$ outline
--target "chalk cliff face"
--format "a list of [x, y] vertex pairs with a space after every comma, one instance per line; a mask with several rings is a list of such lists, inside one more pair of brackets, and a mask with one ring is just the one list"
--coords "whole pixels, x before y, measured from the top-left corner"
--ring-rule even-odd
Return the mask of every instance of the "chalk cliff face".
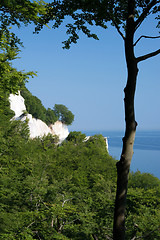
[[67, 138], [69, 134], [68, 128], [66, 124], [64, 124], [60, 121], [57, 121], [53, 124], [52, 124], [49, 126], [53, 135], [57, 135], [59, 137], [59, 141], [61, 142]]
[[27, 118], [28, 120], [28, 124], [30, 132], [30, 137], [32, 138], [39, 137], [43, 137], [44, 135], [48, 135], [49, 133], [53, 135], [57, 135], [59, 138], [59, 143], [66, 139], [69, 134], [69, 132], [67, 127], [68, 126], [62, 123], [63, 122], [58, 121], [53, 124], [49, 126], [47, 126], [44, 122], [39, 119], [37, 119], [33, 118], [31, 114], [24, 114], [25, 111], [26, 113], [26, 107], [24, 102], [24, 98], [20, 95], [20, 93], [19, 91], [17, 95], [12, 94], [11, 93], [9, 98], [10, 104], [10, 108], [15, 112], [15, 116], [13, 118], [14, 120], [18, 120], [25, 121]]
[[[9, 98], [10, 104], [10, 108], [15, 112], [15, 116], [12, 118], [15, 120], [19, 120], [24, 121], [27, 119], [30, 132], [30, 138], [40, 137], [47, 136], [49, 133], [53, 135], [57, 135], [59, 138], [59, 143], [63, 142], [67, 137], [69, 134], [68, 127], [60, 121], [55, 122], [55, 123], [48, 126], [42, 120], [33, 118], [31, 114], [27, 114], [26, 112], [26, 108], [24, 99], [20, 94], [20, 92], [19, 91], [17, 95], [11, 94], [10, 94]], [[108, 141], [106, 137], [105, 136], [106, 145], [107, 151], [108, 149]], [[85, 140], [86, 141], [91, 137], [87, 136]]]
[[14, 111], [15, 113], [14, 119], [17, 120], [18, 120], [18, 118], [26, 111], [25, 102], [24, 104], [24, 99], [20, 94], [20, 93], [19, 91], [17, 95], [13, 94], [10, 94], [9, 98], [10, 104], [10, 109]]

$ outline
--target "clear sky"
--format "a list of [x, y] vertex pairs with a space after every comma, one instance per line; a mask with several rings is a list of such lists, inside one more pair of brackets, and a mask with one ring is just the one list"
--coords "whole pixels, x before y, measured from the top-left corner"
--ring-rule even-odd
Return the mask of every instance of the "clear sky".
[[[54, 30], [46, 28], [41, 31], [38, 35], [33, 35], [34, 27], [28, 26], [15, 31], [25, 45], [20, 55], [21, 59], [14, 61], [14, 65], [20, 70], [24, 69], [27, 71], [33, 70], [38, 72], [38, 77], [31, 79], [27, 85], [32, 94], [38, 97], [46, 108], [53, 108], [54, 104], [64, 104], [72, 111], [75, 116], [75, 121], [69, 129], [78, 131], [83, 130], [124, 130], [124, 111], [123, 100], [124, 96], [123, 92], [126, 82], [126, 67], [124, 53], [124, 44], [122, 39], [113, 27], [109, 27], [106, 31], [100, 28], [93, 28], [94, 32], [98, 34], [99, 41], [94, 40], [82, 35], [77, 44], [72, 45], [70, 50], [66, 50], [62, 49], [62, 42], [67, 38], [64, 27]], [[160, 129], [160, 55], [140, 63], [135, 101], [136, 117], [138, 124], [138, 129], [145, 129], [149, 130], [156, 129]], [[145, 39], [140, 41], [136, 48], [136, 57], [145, 54], [160, 48], [160, 39], [151, 40]], [[158, 36], [158, 30], [154, 31], [153, 19], [145, 22], [144, 27], [139, 30], [139, 36], [143, 34], [147, 35]]]

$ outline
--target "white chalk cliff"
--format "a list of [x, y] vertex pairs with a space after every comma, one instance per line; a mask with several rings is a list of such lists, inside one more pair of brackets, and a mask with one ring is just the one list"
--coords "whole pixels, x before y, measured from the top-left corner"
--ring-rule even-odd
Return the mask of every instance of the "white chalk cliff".
[[30, 137], [33, 138], [38, 137], [42, 137], [49, 134], [56, 135], [59, 137], [59, 143], [60, 143], [66, 139], [69, 134], [69, 132], [67, 127], [68, 126], [62, 123], [63, 122], [58, 121], [48, 127], [42, 120], [33, 118], [31, 114], [24, 114], [25, 111], [26, 113], [26, 108], [25, 104], [24, 99], [20, 94], [20, 92], [19, 91], [17, 95], [13, 94], [10, 94], [9, 98], [10, 104], [10, 109], [14, 111], [15, 112], [15, 116], [12, 118], [15, 120], [17, 120], [26, 121], [24, 120], [28, 119], [28, 124], [30, 132]]

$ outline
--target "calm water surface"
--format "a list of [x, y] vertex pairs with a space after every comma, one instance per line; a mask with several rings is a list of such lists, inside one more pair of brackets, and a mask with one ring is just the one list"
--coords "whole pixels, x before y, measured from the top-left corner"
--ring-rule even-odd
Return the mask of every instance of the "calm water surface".
[[[152, 174], [160, 179], [160, 131], [137, 131], [135, 140], [134, 149], [134, 154], [132, 160], [131, 166], [131, 170], [134, 171], [138, 170], [142, 172], [147, 172]], [[121, 154], [123, 132], [119, 131], [81, 131], [84, 133], [88, 136], [91, 136], [97, 134], [101, 134], [105, 137], [108, 137], [109, 151], [110, 155], [116, 159], [119, 159]]]

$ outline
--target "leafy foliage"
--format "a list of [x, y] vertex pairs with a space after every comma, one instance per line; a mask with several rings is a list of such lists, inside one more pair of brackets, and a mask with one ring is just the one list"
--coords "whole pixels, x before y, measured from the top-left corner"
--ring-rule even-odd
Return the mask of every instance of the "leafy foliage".
[[52, 124], [58, 120], [54, 111], [50, 108], [49, 107], [46, 111], [46, 116], [45, 121], [47, 125]]
[[[10, 106], [8, 98], [10, 93], [12, 93], [16, 94], [20, 88], [20, 85], [25, 84], [25, 82], [30, 78], [28, 77], [33, 77], [35, 74], [31, 72], [26, 73], [22, 71], [17, 71], [17, 69], [13, 68], [12, 65], [12, 61], [17, 58], [18, 52], [19, 54], [19, 50], [14, 44], [11, 48], [12, 36], [13, 35], [9, 35], [9, 39], [7, 39], [5, 34], [4, 33], [2, 37], [1, 35], [0, 54], [0, 115], [1, 113], [0, 122], [0, 130], [2, 130], [9, 125], [10, 120], [14, 115], [14, 113], [10, 110]], [[10, 41], [10, 43], [7, 42]]]
[[81, 133], [82, 132], [72, 131], [74, 132], [70, 132], [67, 138], [68, 141], [71, 141], [75, 143], [75, 144], [78, 143], [82, 143], [80, 142], [85, 141], [86, 135]]
[[[118, 0], [108, 0], [110, 1], [102, 0], [103, 1], [96, 0], [92, 1], [84, 0], [69, 0], [57, 1], [55, 0], [50, 3], [46, 5], [46, 10], [45, 14], [42, 14], [38, 22], [36, 29], [37, 33], [42, 29], [44, 25], [49, 23], [51, 21], [54, 29], [59, 27], [67, 18], [66, 31], [67, 36], [68, 34], [68, 39], [63, 42], [65, 48], [69, 50], [71, 43], [76, 43], [79, 38], [79, 33], [80, 31], [90, 38], [98, 39], [97, 35], [91, 32], [92, 25], [99, 26], [106, 29], [110, 23], [113, 26], [117, 29], [121, 36], [125, 35], [127, 14], [128, 10], [128, 1]], [[159, 1], [143, 0], [136, 0], [135, 3], [135, 21], [138, 28], [146, 17], [148, 16], [148, 12], [154, 15], [157, 22], [157, 28], [160, 28], [160, 22], [159, 11], [160, 13], [159, 5]]]
[[71, 111], [69, 111], [67, 107], [61, 104], [62, 105], [55, 104], [54, 108], [53, 110], [49, 108], [47, 109], [43, 106], [42, 102], [35, 96], [33, 96], [25, 86], [21, 86], [21, 95], [24, 97], [25, 101], [26, 108], [29, 113], [32, 114], [33, 117], [40, 119], [46, 123], [47, 125], [52, 124], [58, 120], [59, 120], [68, 125], [72, 124], [73, 120], [74, 120], [74, 116]]
[[[137, 187], [134, 183], [134, 187], [130, 187], [128, 190], [127, 209], [127, 217], [126, 222], [127, 220], [128, 228], [126, 234], [127, 235], [132, 238], [135, 236], [143, 239], [158, 239], [160, 236], [159, 226], [160, 212], [160, 183], [159, 179], [156, 178], [149, 174], [142, 174], [138, 172], [136, 172], [132, 177], [131, 182], [133, 181], [137, 182]], [[137, 181], [137, 176], [140, 181], [140, 185], [139, 186], [139, 181]]]
[[[1, 188], [0, 193], [0, 205], [1, 209], [0, 226], [0, 239], [35, 239], [40, 238], [45, 240], [58, 239], [84, 239], [89, 240], [97, 238], [101, 240], [112, 236], [112, 221], [116, 183], [116, 173], [115, 160], [110, 157], [106, 150], [104, 138], [100, 135], [96, 135], [92, 137], [87, 141], [83, 141], [85, 134], [77, 133], [71, 134], [75, 138], [70, 138], [60, 146], [55, 145], [55, 141], [52, 136], [46, 138], [40, 139], [29, 140], [27, 136], [27, 129], [21, 127], [22, 123], [16, 122], [12, 122], [1, 132], [0, 141], [0, 160], [1, 164], [0, 181]], [[160, 181], [149, 174], [142, 174], [138, 172], [130, 175], [131, 180], [128, 192], [129, 196], [128, 198], [127, 221], [128, 225], [127, 234], [127, 239], [138, 237], [148, 234], [148, 239], [159, 239], [159, 217]], [[136, 186], [137, 178], [143, 180], [143, 184]], [[145, 185], [150, 185], [147, 189]], [[151, 182], [154, 184], [147, 184]]]
[[72, 124], [72, 123], [74, 120], [74, 116], [71, 111], [69, 111], [67, 107], [61, 104], [55, 104], [54, 109], [55, 114], [59, 120], [68, 125]]
[[34, 76], [35, 74], [32, 72], [24, 73], [26, 72], [18, 71], [16, 69], [12, 67], [12, 61], [17, 58], [18, 52], [19, 54], [19, 49], [15, 46], [13, 44], [12, 48], [10, 45], [13, 39], [11, 34], [9, 37], [9, 39], [6, 38], [6, 34], [1, 37], [0, 52], [0, 96], [1, 98], [4, 93], [16, 93], [19, 89], [21, 84], [23, 84], [28, 80], [30, 76]]
[[23, 86], [21, 89], [21, 94], [22, 96], [25, 100], [25, 105], [28, 113], [33, 114], [31, 115], [35, 118], [38, 118], [42, 120], [43, 121], [45, 121], [45, 117], [46, 111], [45, 107], [44, 107], [39, 99], [35, 96], [33, 96], [27, 88]]
[[[43, 239], [91, 239], [93, 232], [97, 232], [102, 223], [98, 218], [99, 213], [106, 218], [109, 210], [112, 212], [113, 201], [115, 189], [115, 167], [114, 160], [111, 159], [106, 150], [105, 143], [101, 138], [96, 137], [94, 141], [77, 145], [71, 142], [66, 142], [58, 147], [49, 139], [46, 142], [51, 144], [44, 148], [44, 142], [39, 139], [29, 140], [23, 137], [18, 140], [15, 131], [10, 142], [8, 132], [6, 138], [8, 151], [1, 155], [1, 207], [2, 211], [1, 218], [1, 239], [37, 239], [38, 236]], [[99, 140], [103, 142], [103, 147], [98, 144]], [[104, 201], [107, 196], [108, 202]], [[109, 218], [106, 223], [110, 224]], [[100, 205], [105, 202], [105, 205]]]
[[[32, 22], [36, 24], [38, 23], [39, 18], [39, 14], [44, 14], [45, 12], [45, 2], [42, 0], [33, 1], [27, 0], [1, 0], [0, 5], [0, 46], [1, 44], [1, 40], [3, 37], [3, 35], [5, 35], [8, 41], [9, 46], [11, 47], [16, 46], [17, 48], [19, 44], [22, 45], [22, 44], [19, 38], [12, 31], [12, 26], [16, 26], [20, 28], [22, 24], [27, 25], [31, 23]], [[9, 41], [10, 37], [11, 35], [12, 37], [12, 41]]]
[[160, 187], [160, 183], [158, 178], [156, 179], [153, 175], [146, 173], [142, 173], [142, 174], [138, 171], [136, 172], [131, 174], [129, 183], [129, 187], [136, 188], [147, 189], [145, 190], [150, 189], [158, 187], [158, 188]]

